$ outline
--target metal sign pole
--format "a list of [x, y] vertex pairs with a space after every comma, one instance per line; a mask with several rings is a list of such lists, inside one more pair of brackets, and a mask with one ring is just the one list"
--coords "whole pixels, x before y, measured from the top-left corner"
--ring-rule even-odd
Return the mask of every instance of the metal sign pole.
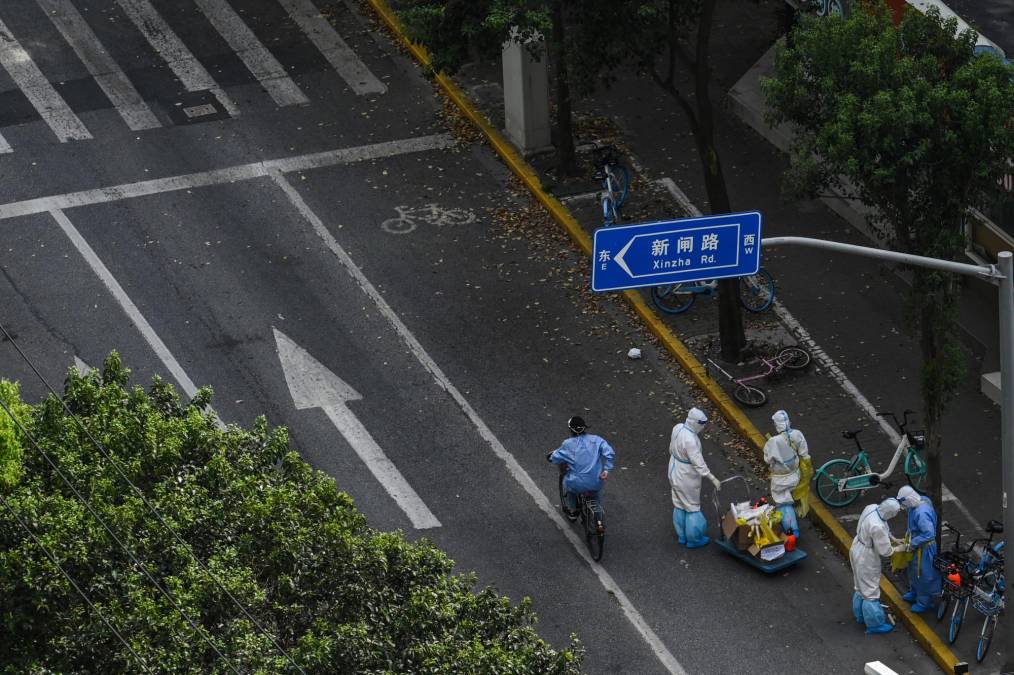
[[[1001, 380], [1001, 403], [1003, 496], [1002, 500], [1005, 537], [1009, 538], [1014, 530], [1014, 369], [1014, 303], [1014, 259], [1011, 252], [1006, 251], [998, 253], [998, 268], [1003, 277], [1000, 281], [998, 297]], [[1006, 650], [1005, 672], [1014, 671], [1014, 620], [1001, 622], [1002, 642]], [[1005, 579], [1014, 569], [1014, 564], [1006, 562], [1008, 555], [1005, 559]]]

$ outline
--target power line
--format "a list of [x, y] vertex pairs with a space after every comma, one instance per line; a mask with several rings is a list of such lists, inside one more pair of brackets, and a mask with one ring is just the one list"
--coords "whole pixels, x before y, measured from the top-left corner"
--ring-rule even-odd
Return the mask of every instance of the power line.
[[35, 439], [13, 414], [5, 402], [0, 397], [0, 406], [7, 414], [36, 450], [40, 453], [61, 479], [81, 502], [90, 513], [128, 556], [135, 565], [175, 608], [178, 612], [191, 626], [198, 635], [205, 641], [236, 675], [241, 675], [232, 663], [220, 650], [201, 627], [188, 614], [151, 574], [140, 560], [128, 549], [86, 499], [81, 494]]
[[270, 640], [274, 646], [300, 674], [307, 675], [300, 666], [281, 645], [272, 633], [267, 630], [224, 585], [220, 580], [194, 552], [192, 546], [181, 537], [169, 524], [141, 490], [129, 478], [112, 455], [104, 445], [98, 441], [80, 419], [69, 407], [63, 397], [58, 394], [6, 329], [4, 325], [0, 323], [0, 331], [11, 343], [22, 358], [54, 397], [59, 400], [66, 413], [70, 416], [93, 444], [111, 464], [118, 474], [130, 487], [160, 523], [184, 549], [190, 557], [256, 628], [259, 632]]
[[13, 508], [5, 497], [0, 492], [0, 500], [22, 528], [26, 531], [35, 544], [41, 549], [87, 604], [89, 607], [114, 634], [146, 672], [153, 672], [145, 661], [133, 648], [115, 627], [108, 620], [60, 564], [54, 554], [50, 552]]

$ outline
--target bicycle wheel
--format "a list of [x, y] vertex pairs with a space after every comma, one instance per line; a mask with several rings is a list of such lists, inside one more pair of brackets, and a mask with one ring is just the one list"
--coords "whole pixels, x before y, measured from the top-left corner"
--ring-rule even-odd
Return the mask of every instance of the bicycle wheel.
[[964, 613], [964, 611], [960, 611], [963, 606], [967, 608], [968, 598], [964, 598], [956, 602], [952, 611], [952, 615], [948, 633], [948, 637], [949, 643], [953, 644], [960, 631]]
[[618, 215], [615, 203], [608, 193], [602, 198], [603, 226], [607, 227], [615, 224], [618, 220]]
[[786, 347], [778, 352], [776, 359], [777, 363], [783, 368], [791, 370], [802, 370], [808, 367], [812, 359], [809, 352], [799, 347]]
[[602, 557], [604, 548], [604, 524], [601, 529], [601, 532], [599, 527], [601, 520], [590, 507], [585, 506], [583, 519], [585, 530], [586, 542], [593, 560], [600, 561]]
[[767, 396], [765, 392], [758, 388], [752, 386], [740, 384], [733, 392], [734, 396], [739, 402], [748, 407], [759, 407], [763, 405], [767, 402]]
[[415, 221], [410, 218], [399, 218], [388, 219], [382, 222], [381, 227], [384, 231], [393, 234], [406, 234], [415, 230], [417, 226]]
[[739, 282], [739, 298], [743, 307], [749, 311], [756, 313], [763, 312], [769, 309], [773, 303], [775, 295], [775, 288], [773, 278], [765, 268], [759, 268], [756, 274], [740, 277]]
[[986, 616], [984, 622], [978, 643], [976, 653], [976, 661], [980, 663], [983, 661], [988, 652], [991, 641], [999, 617], [995, 616]]
[[614, 183], [613, 188], [615, 195], [616, 193], [615, 204], [618, 210], [626, 201], [629, 193], [629, 172], [625, 166], [621, 164], [611, 164], [611, 177]]
[[936, 614], [937, 622], [940, 622], [946, 614], [952, 599], [950, 593], [945, 591], [937, 605]]
[[688, 287], [686, 284], [668, 284], [659, 286], [652, 287], [651, 292], [653, 301], [658, 308], [664, 312], [672, 314], [678, 314], [687, 311], [694, 303], [697, 295], [691, 291], [682, 290]]
[[925, 462], [917, 451], [911, 450], [906, 455], [904, 470], [909, 484], [916, 490], [921, 491], [926, 481], [928, 470], [927, 466]]
[[826, 504], [833, 507], [843, 507], [853, 502], [858, 497], [859, 491], [840, 491], [838, 487], [839, 481], [849, 477], [854, 474], [851, 460], [841, 459], [834, 459], [827, 462], [816, 471], [816, 490], [819, 498]]

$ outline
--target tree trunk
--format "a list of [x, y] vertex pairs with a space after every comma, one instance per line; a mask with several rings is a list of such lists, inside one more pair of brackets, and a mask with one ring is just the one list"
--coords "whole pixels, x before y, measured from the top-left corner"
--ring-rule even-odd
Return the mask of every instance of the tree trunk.
[[552, 35], [551, 46], [555, 68], [555, 79], [557, 104], [556, 117], [556, 143], [558, 166], [561, 172], [568, 175], [576, 174], [576, 163], [572, 121], [572, 108], [569, 90], [568, 73], [566, 58], [564, 12], [564, 4], [567, 0], [554, 0], [552, 7]]
[[[714, 117], [710, 97], [710, 67], [708, 57], [710, 34], [712, 27], [716, 0], [704, 0], [702, 7], [697, 40], [695, 78], [695, 93], [697, 112], [697, 126], [695, 138], [703, 169], [711, 213], [729, 213], [732, 209], [719, 155], [714, 141]], [[722, 359], [731, 362], [738, 361], [746, 343], [739, 298], [739, 279], [724, 279], [719, 282], [719, 329]]]
[[[936, 538], [939, 549], [941, 535], [942, 509], [942, 469], [939, 432], [940, 412], [943, 408], [943, 402], [939, 400], [941, 393], [937, 387], [923, 385], [923, 402], [926, 442], [928, 481], [928, 492], [938, 516]], [[943, 358], [938, 329], [940, 319], [936, 305], [931, 298], [922, 299], [923, 304], [920, 314], [920, 345], [923, 364], [932, 364]], [[924, 380], [929, 376], [923, 373]]]

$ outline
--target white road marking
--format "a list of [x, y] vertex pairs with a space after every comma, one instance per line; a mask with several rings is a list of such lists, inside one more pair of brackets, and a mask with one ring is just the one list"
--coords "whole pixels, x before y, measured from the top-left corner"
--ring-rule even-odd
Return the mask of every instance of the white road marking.
[[287, 75], [284, 68], [257, 38], [252, 31], [226, 0], [195, 0], [201, 10], [275, 102], [279, 106], [306, 104], [310, 101], [294, 81]]
[[49, 82], [4, 23], [0, 20], [0, 62], [43, 119], [62, 143], [71, 140], [84, 140], [92, 138], [91, 134]]
[[272, 172], [272, 177], [299, 212], [372, 301], [407, 345], [414, 356], [452, 398], [470, 420], [498, 458], [504, 462], [509, 473], [570, 542], [578, 555], [587, 563], [605, 590], [613, 595], [628, 619], [667, 671], [675, 675], [685, 675], [686, 672], [605, 568], [591, 559], [584, 542], [509, 451], [502, 444], [460, 392], [439, 367], [329, 231], [317, 215], [311, 210], [302, 197], [281, 173]]
[[320, 13], [310, 0], [278, 0], [287, 12], [355, 93], [359, 95], [384, 93], [387, 89], [386, 85], [376, 78], [355, 53], [335, 31], [331, 25]]
[[2, 135], [0, 135], [0, 154], [4, 154], [13, 152], [13, 148], [10, 145]]
[[69, 0], [36, 0], [65, 39], [71, 46], [131, 130], [141, 130], [160, 127], [160, 123], [125, 74], [107, 52], [83, 17]]
[[148, 0], [117, 0], [119, 5], [152, 46], [159, 54], [187, 90], [191, 92], [206, 90], [212, 92], [229, 114], [234, 117], [239, 115], [239, 110], [227, 94], [217, 84], [208, 72], [173, 31]]
[[94, 369], [86, 363], [76, 355], [74, 357], [74, 363], [75, 367], [83, 377], [88, 374]]
[[[176, 359], [116, 279], [62, 210], [51, 210], [51, 215], [79, 252], [93, 271], [100, 279], [174, 378], [190, 399], [194, 397], [197, 388]], [[224, 429], [225, 425], [213, 410], [207, 411], [213, 415], [218, 427]]]
[[[895, 448], [902, 438], [885, 417], [878, 417], [876, 408], [851, 381], [829, 355], [819, 346], [802, 325], [784, 306], [776, 297], [773, 304], [773, 309], [781, 321], [821, 366], [825, 368], [854, 401], [881, 429], [889, 438]], [[675, 183], [671, 178], [664, 178], [657, 181], [666, 187], [685, 211], [692, 216], [697, 217], [703, 215]], [[973, 527], [984, 533], [984, 529], [955, 494], [944, 484], [942, 488], [942, 500], [953, 504]], [[840, 516], [838, 520], [846, 520], [845, 516]]]
[[273, 171], [292, 172], [445, 148], [455, 146], [455, 142], [447, 133], [353, 147], [258, 162], [196, 173], [25, 200], [0, 206], [0, 220], [26, 215], [95, 204], [173, 191], [216, 185], [267, 176]]
[[440, 522], [434, 515], [347, 405], [348, 401], [361, 400], [362, 396], [349, 385], [279, 330], [273, 329], [278, 355], [295, 407], [301, 409], [321, 408], [388, 493], [409, 518], [416, 529], [441, 527]]

